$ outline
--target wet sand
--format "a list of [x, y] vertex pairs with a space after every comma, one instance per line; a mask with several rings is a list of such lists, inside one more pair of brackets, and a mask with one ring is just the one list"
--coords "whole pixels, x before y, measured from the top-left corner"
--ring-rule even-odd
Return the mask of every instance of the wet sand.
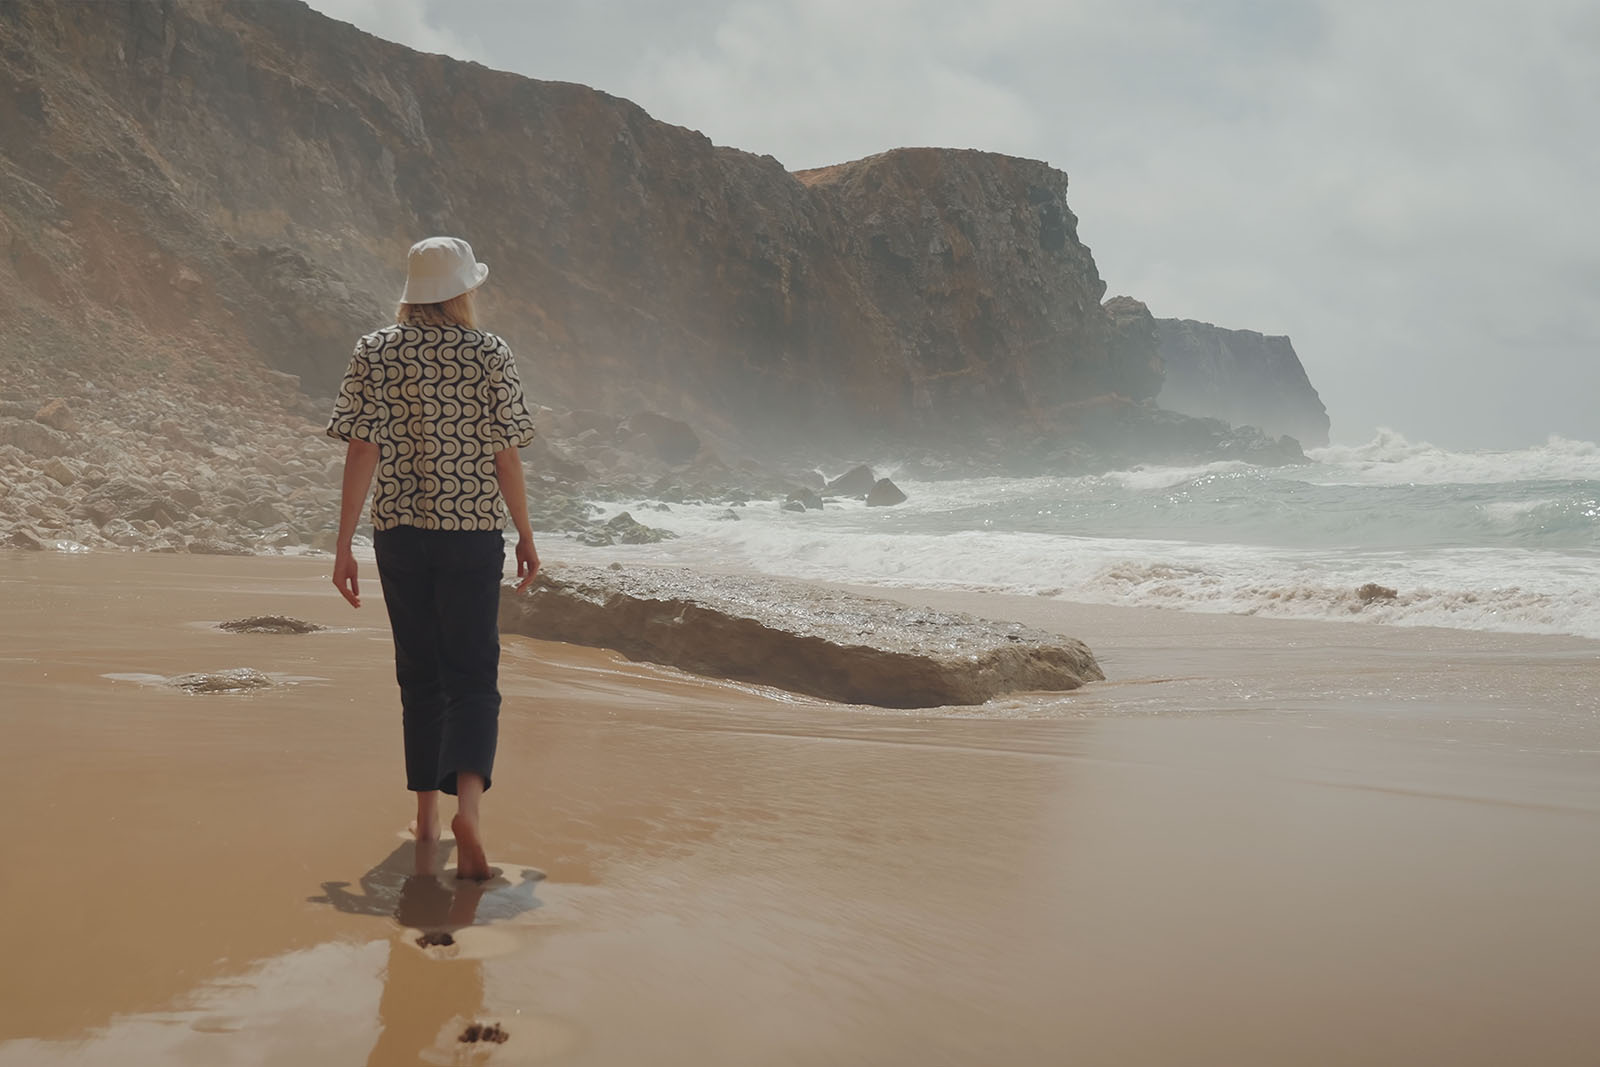
[[[1600, 967], [1600, 645], [1582, 641], [1082, 607], [1053, 601], [904, 591], [892, 595], [1055, 628], [1088, 642], [1110, 678], [1073, 694], [1017, 697], [978, 708], [886, 713], [703, 680], [596, 651], [507, 637], [500, 759], [484, 813], [490, 858], [507, 875], [479, 889], [416, 873], [398, 833], [409, 819], [387, 629], [370, 564], [359, 613], [333, 594], [327, 560], [0, 553], [0, 763], [18, 810], [0, 879], [7, 965], [0, 969], [0, 1067], [66, 1064], [1106, 1064], [1593, 1063], [1600, 1033], [1592, 998]], [[247, 666], [293, 683], [251, 694], [190, 695], [129, 679]], [[339, 627], [307, 636], [225, 635], [205, 623], [278, 612]], [[458, 1041], [472, 1022], [501, 1024], [504, 1043]], [[427, 931], [451, 934], [451, 945], [417, 945]]]

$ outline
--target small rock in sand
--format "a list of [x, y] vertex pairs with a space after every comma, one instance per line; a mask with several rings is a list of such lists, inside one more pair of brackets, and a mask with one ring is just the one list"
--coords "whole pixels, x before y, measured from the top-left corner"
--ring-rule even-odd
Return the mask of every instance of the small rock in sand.
[[263, 615], [228, 621], [217, 624], [219, 629], [233, 633], [306, 634], [326, 629], [321, 625], [290, 617], [275, 615]]
[[464, 1043], [490, 1042], [498, 1044], [504, 1043], [510, 1035], [498, 1024], [471, 1023], [459, 1038], [459, 1042]]
[[178, 675], [169, 679], [169, 684], [191, 693], [214, 693], [239, 692], [272, 687], [274, 683], [265, 673], [251, 668], [235, 668], [212, 672], [201, 672]]

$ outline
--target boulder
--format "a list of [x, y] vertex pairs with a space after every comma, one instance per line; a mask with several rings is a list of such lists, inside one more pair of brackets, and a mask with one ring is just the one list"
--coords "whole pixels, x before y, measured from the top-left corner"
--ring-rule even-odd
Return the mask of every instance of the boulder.
[[1090, 650], [1077, 640], [1010, 623], [904, 605], [792, 581], [757, 576], [704, 573], [675, 568], [558, 566], [545, 569], [530, 590], [518, 595], [513, 584], [502, 586], [501, 632], [612, 649], [634, 659], [665, 664], [704, 675], [772, 686], [836, 701], [903, 708], [977, 704], [1013, 691], [1066, 691], [1104, 677]]
[[257, 524], [261, 526], [272, 526], [288, 522], [290, 517], [275, 503], [269, 500], [257, 500], [242, 508], [239, 514], [241, 521]]
[[816, 469], [793, 471], [789, 479], [799, 486], [811, 489], [819, 493], [825, 491], [827, 487], [827, 478]]
[[42, 468], [44, 474], [52, 479], [63, 487], [69, 487], [78, 480], [78, 476], [66, 462], [59, 457], [53, 457]]
[[[791, 491], [786, 498], [786, 510], [822, 510], [823, 502], [820, 496], [814, 491], [808, 488], [801, 487]], [[800, 509], [787, 508], [787, 504], [800, 504]]]
[[656, 543], [677, 536], [669, 531], [649, 527], [637, 521], [627, 512], [622, 512], [606, 523], [606, 528], [614, 533], [618, 541], [623, 544], [639, 544]]
[[601, 547], [616, 544], [645, 544], [658, 542], [676, 537], [672, 532], [649, 527], [635, 520], [629, 512], [622, 512], [605, 523], [586, 532], [580, 539], [585, 544], [594, 547]]
[[826, 493], [840, 496], [863, 497], [870, 492], [878, 480], [871, 467], [866, 465], [858, 465], [840, 476], [827, 482]]
[[10, 417], [0, 417], [0, 445], [11, 445], [36, 458], [46, 458], [66, 455], [71, 451], [73, 443], [71, 436], [36, 421]]
[[556, 429], [560, 435], [573, 438], [582, 438], [586, 435], [592, 433], [609, 437], [615, 433], [621, 421], [619, 417], [608, 413], [589, 409], [575, 409], [557, 418]]
[[21, 527], [12, 530], [1, 544], [11, 548], [29, 551], [42, 551], [47, 547], [43, 540], [32, 531]]
[[656, 456], [664, 462], [675, 465], [690, 462], [700, 450], [701, 444], [698, 436], [687, 423], [650, 411], [642, 411], [629, 416], [618, 429], [618, 435], [624, 437], [641, 435], [649, 441]]
[[668, 503], [683, 503], [686, 498], [686, 493], [683, 487], [669, 474], [657, 480], [652, 486], [650, 491], [652, 496], [657, 500]]
[[889, 478], [878, 479], [867, 495], [866, 502], [867, 507], [892, 506], [904, 502], [907, 498], [905, 493], [898, 488]]
[[76, 428], [76, 422], [70, 409], [64, 400], [56, 399], [47, 403], [34, 414], [35, 421], [65, 433], [72, 433]]
[[237, 543], [213, 537], [200, 537], [187, 542], [187, 551], [192, 554], [218, 555], [229, 556], [248, 556], [254, 554], [251, 550]]
[[590, 474], [586, 467], [569, 456], [542, 436], [537, 436], [532, 443], [521, 451], [529, 475], [536, 477], [545, 474], [551, 474], [569, 481], [589, 478]]
[[125, 548], [130, 548], [140, 545], [142, 537], [138, 530], [127, 520], [119, 518], [113, 518], [103, 526], [100, 532], [102, 536], [112, 543]]
[[86, 495], [80, 505], [81, 514], [101, 526], [116, 518], [131, 520], [166, 520], [163, 525], [169, 525], [174, 517], [186, 517], [191, 512], [175, 500], [158, 492], [149, 484], [134, 479], [118, 478], [109, 480]]

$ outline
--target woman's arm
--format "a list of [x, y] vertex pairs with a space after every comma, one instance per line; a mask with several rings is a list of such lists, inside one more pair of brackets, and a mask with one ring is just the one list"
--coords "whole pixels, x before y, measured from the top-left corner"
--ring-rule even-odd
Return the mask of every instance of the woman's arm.
[[496, 479], [518, 534], [518, 541], [515, 552], [518, 565], [517, 574], [522, 580], [517, 587], [518, 592], [523, 591], [535, 578], [540, 567], [540, 561], [534, 544], [527, 507], [523, 465], [518, 450], [512, 447], [494, 453]]
[[352, 555], [351, 544], [380, 454], [380, 446], [359, 440], [351, 440], [348, 445], [343, 474], [339, 531], [336, 542], [336, 558], [332, 580], [337, 589], [353, 607], [359, 608], [360, 602], [356, 562]]

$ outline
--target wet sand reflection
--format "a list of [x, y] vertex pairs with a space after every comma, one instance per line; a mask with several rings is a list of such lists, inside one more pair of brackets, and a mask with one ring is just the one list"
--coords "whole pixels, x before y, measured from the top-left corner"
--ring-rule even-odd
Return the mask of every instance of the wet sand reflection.
[[436, 842], [405, 841], [359, 878], [360, 892], [352, 892], [347, 882], [325, 881], [322, 894], [308, 899], [314, 903], [326, 903], [347, 914], [391, 918], [407, 931], [390, 942], [378, 1012], [378, 1035], [367, 1062], [373, 1067], [412, 1061], [420, 1050], [448, 1050], [452, 1045], [483, 1039], [505, 1041], [506, 1036], [500, 1020], [485, 1019], [483, 961], [469, 950], [463, 955], [458, 936], [478, 924], [514, 918], [541, 906], [534, 888], [544, 875], [530, 867], [496, 868], [496, 876], [484, 882], [456, 879], [447, 866], [454, 843], [447, 839]]

